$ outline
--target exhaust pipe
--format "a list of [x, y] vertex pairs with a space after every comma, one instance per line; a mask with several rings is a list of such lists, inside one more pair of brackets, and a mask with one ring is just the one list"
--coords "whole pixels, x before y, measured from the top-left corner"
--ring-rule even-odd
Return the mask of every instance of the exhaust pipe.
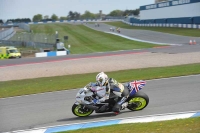
[[89, 104], [91, 105], [85, 104], [84, 106], [90, 109], [95, 110], [95, 111], [99, 109], [100, 108], [93, 105]]

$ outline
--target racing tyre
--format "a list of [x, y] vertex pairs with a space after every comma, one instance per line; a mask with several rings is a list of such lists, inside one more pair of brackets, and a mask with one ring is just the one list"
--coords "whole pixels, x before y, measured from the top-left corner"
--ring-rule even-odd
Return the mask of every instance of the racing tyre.
[[139, 91], [134, 95], [132, 96], [127, 99], [128, 105], [127, 107], [129, 110], [136, 111], [144, 109], [148, 104], [149, 102], [149, 98], [144, 92], [140, 91]]
[[82, 105], [79, 104], [79, 105], [74, 104], [72, 107], [72, 110], [73, 114], [79, 117], [84, 117], [88, 116], [93, 113], [94, 110], [87, 108]]

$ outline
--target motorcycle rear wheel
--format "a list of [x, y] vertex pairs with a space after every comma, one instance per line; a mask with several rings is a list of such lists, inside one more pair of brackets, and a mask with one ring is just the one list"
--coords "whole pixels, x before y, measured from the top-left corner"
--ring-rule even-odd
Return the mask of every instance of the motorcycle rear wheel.
[[130, 96], [127, 100], [129, 105], [133, 104], [135, 106], [127, 106], [128, 109], [134, 111], [142, 110], [143, 109], [147, 106], [149, 102], [149, 98], [144, 92], [140, 91], [139, 90], [136, 94], [131, 97]]
[[93, 113], [94, 110], [87, 108], [83, 108], [83, 106], [82, 105], [78, 105], [74, 104], [72, 107], [72, 110], [73, 114], [79, 117], [84, 117], [88, 116]]

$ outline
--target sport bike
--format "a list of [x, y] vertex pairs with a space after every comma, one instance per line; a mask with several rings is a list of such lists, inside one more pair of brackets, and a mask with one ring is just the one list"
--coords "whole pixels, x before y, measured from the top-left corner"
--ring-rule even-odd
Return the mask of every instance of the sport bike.
[[[73, 114], [79, 117], [84, 117], [88, 116], [93, 113], [94, 110], [96, 113], [100, 113], [111, 112], [113, 107], [121, 97], [121, 93], [120, 95], [119, 92], [111, 91], [109, 97], [110, 98], [104, 101], [106, 102], [99, 103], [101, 102], [97, 103], [94, 104], [94, 100], [102, 98], [105, 94], [106, 91], [104, 87], [95, 86], [95, 87], [88, 88], [88, 87], [81, 88], [78, 92], [76, 96], [76, 102], [73, 104], [72, 109]], [[127, 108], [132, 111], [136, 111], [144, 109], [148, 104], [149, 102], [149, 98], [145, 93], [140, 90], [145, 86], [146, 82], [142, 80], [137, 80], [122, 84], [125, 89], [125, 87], [129, 89], [129, 96], [126, 101], [122, 104], [121, 109], [121, 110], [125, 110], [123, 109]]]

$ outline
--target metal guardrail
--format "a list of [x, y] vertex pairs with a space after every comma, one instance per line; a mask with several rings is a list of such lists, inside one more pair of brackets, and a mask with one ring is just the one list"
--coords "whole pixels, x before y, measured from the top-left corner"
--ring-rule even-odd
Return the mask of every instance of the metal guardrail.
[[16, 41], [4, 40], [0, 40], [0, 46], [6, 46], [4, 45], [9, 46], [22, 47], [26, 47], [37, 48], [38, 49], [40, 48], [47, 49], [45, 48], [52, 49], [54, 48], [54, 44], [42, 43], [38, 42], [24, 41]]
[[55, 44], [56, 38], [55, 34], [51, 34], [39, 33], [31, 33], [24, 32], [20, 33], [17, 33], [11, 38], [8, 40], [15, 41], [20, 41], [33, 42], [42, 43]]
[[0, 29], [0, 40], [7, 40], [12, 37], [15, 33], [14, 28], [12, 27], [8, 29], [3, 29], [5, 28]]
[[31, 30], [30, 31], [30, 26], [28, 24], [24, 23], [20, 23], [18, 24], [19, 28], [24, 29], [26, 31], [30, 32]]
[[[36, 34], [24, 32], [20, 33], [16, 33], [16, 32], [13, 27], [12, 27], [8, 29], [3, 28], [0, 32], [0, 46], [5, 46], [5, 45], [9, 46], [24, 47], [41, 48], [48, 48], [53, 49], [55, 46], [56, 36], [54, 35], [46, 34], [42, 33]], [[26, 27], [27, 29], [28, 31], [28, 27]]]
[[183, 28], [187, 28], [200, 29], [200, 25], [194, 24], [175, 24], [161, 23], [157, 24], [159, 23], [142, 24], [135, 23], [131, 23], [126, 21], [121, 21], [124, 23], [129, 24], [127, 25], [138, 26], [153, 27], [172, 27], [176, 28], [174, 27]]

